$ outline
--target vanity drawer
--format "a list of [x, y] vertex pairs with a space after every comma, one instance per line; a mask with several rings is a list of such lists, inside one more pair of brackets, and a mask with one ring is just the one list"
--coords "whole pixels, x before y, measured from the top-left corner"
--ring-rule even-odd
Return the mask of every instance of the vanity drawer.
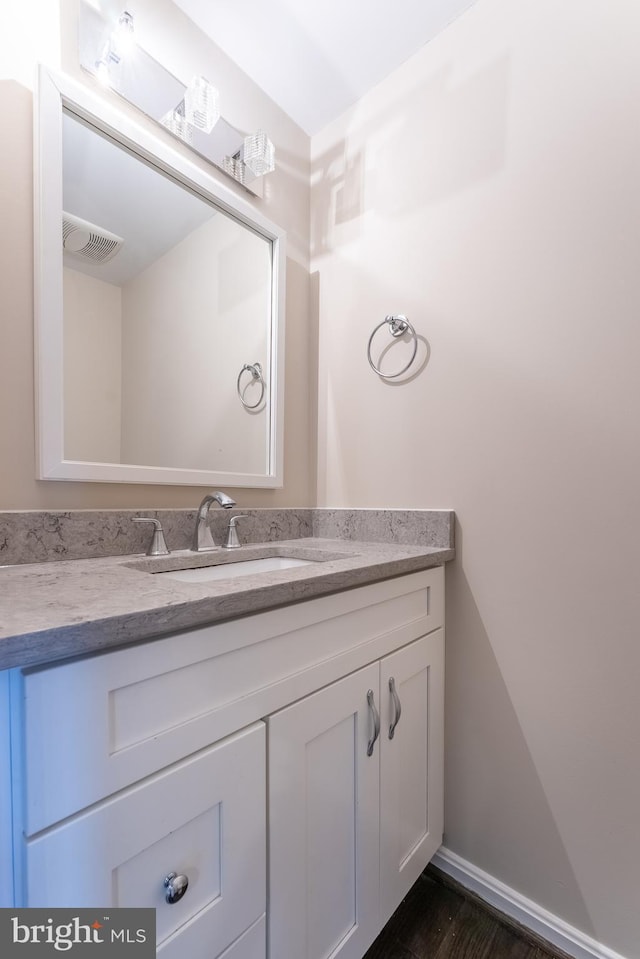
[[280, 708], [441, 626], [444, 618], [444, 569], [439, 567], [278, 609], [178, 634], [171, 637], [53, 667], [26, 671], [21, 680], [26, 788], [25, 831], [29, 836], [124, 788]]
[[200, 920], [196, 919], [181, 930], [158, 948], [157, 953], [158, 959], [197, 959], [201, 956], [206, 956], [206, 959], [266, 959], [266, 915], [265, 914], [221, 954], [217, 957], [208, 950], [203, 953], [203, 943], [207, 945], [206, 930], [201, 928]]
[[[157, 908], [157, 939], [163, 959], [214, 959], [266, 912], [266, 778], [265, 725], [260, 722], [222, 741], [215, 746], [25, 843], [27, 906], [76, 907], [140, 906]], [[189, 877], [186, 893], [175, 904], [166, 903], [163, 879], [172, 872]]]

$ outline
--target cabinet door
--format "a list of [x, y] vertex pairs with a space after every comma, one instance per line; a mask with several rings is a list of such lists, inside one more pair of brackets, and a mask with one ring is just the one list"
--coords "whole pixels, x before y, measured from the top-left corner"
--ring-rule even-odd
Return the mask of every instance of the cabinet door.
[[[155, 907], [158, 953], [164, 959], [214, 959], [264, 914], [266, 903], [266, 806], [265, 725], [260, 722], [156, 776], [26, 843], [27, 906], [93, 907], [124, 906]], [[164, 878], [171, 872], [187, 876], [190, 883], [182, 899], [170, 905], [165, 900]]]
[[[263, 916], [221, 955], [218, 959], [266, 959], [266, 916]], [[179, 959], [190, 959], [192, 953], [182, 952]]]
[[268, 721], [269, 751], [269, 842], [270, 898], [269, 951], [270, 959], [360, 959], [378, 931], [379, 844], [379, 740], [370, 757], [366, 752], [374, 724], [367, 699], [368, 690], [373, 690], [378, 705], [379, 665], [375, 663], [271, 716]]
[[[443, 736], [444, 652], [443, 629], [438, 630], [381, 660], [381, 705], [380, 846], [380, 923], [385, 923], [433, 856], [442, 841], [443, 821]], [[390, 727], [397, 720], [391, 739]], [[392, 679], [395, 697], [390, 686]], [[401, 710], [398, 721], [398, 705]]]

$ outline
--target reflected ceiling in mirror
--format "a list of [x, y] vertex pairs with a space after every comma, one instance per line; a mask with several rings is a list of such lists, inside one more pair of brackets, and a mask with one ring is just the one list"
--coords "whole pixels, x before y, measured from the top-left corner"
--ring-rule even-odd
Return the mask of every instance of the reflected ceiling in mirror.
[[[39, 476], [50, 479], [267, 486], [281, 485], [284, 239], [282, 232], [234, 194], [75, 84], [42, 71], [40, 89], [39, 196], [37, 331], [39, 343]], [[241, 373], [256, 366], [262, 377]]]

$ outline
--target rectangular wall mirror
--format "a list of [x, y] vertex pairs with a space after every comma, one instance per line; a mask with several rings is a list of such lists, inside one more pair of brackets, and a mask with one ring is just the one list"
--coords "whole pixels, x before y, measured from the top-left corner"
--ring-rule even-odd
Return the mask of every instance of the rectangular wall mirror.
[[39, 77], [35, 156], [36, 198], [36, 363], [39, 479], [80, 481], [269, 487], [282, 486], [285, 236], [247, 201], [158, 136], [85, 87], [42, 68]]

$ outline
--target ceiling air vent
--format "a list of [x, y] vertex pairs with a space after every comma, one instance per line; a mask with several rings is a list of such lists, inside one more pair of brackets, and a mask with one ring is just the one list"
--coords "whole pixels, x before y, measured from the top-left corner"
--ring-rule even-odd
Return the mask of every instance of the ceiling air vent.
[[119, 251], [124, 243], [124, 239], [113, 234], [104, 229], [63, 211], [63, 226], [62, 235], [64, 252], [87, 262], [104, 263], [112, 259]]

